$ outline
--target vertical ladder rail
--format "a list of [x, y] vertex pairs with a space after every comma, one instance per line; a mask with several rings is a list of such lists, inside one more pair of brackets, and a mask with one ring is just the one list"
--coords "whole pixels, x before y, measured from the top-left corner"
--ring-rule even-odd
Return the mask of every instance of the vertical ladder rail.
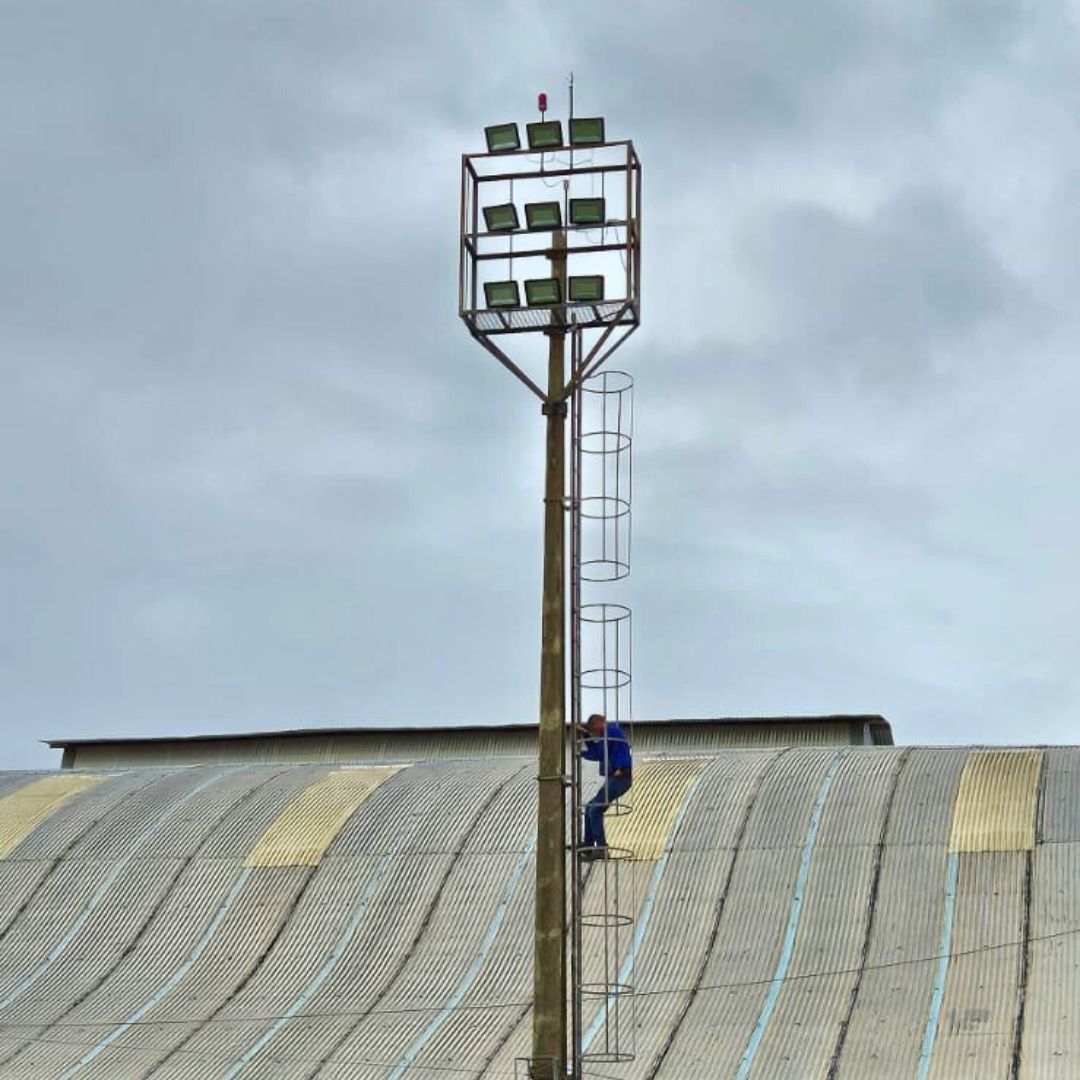
[[583, 952], [581, 911], [583, 896], [582, 866], [579, 856], [582, 817], [581, 798], [581, 762], [576, 731], [581, 721], [582, 690], [581, 609], [582, 441], [582, 391], [580, 377], [583, 354], [581, 329], [573, 332], [571, 340], [571, 367], [575, 385], [571, 402], [571, 576], [570, 591], [571, 613], [571, 704], [570, 712], [571, 810], [570, 834], [571, 881], [571, 1052], [572, 1074], [576, 1079], [582, 1076], [581, 1048], [583, 1032], [582, 961]]

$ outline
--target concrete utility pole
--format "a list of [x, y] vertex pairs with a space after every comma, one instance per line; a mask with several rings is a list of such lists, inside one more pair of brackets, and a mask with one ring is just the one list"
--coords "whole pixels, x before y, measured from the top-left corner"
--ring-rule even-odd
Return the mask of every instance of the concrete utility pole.
[[[538, 827], [535, 913], [533, 1075], [548, 1080], [538, 1069], [548, 1070], [554, 1061], [557, 1078], [564, 1078], [567, 1037], [565, 928], [566, 924], [566, 842], [565, 815], [566, 739], [566, 683], [565, 460], [567, 403], [562, 397], [565, 384], [565, 315], [559, 311], [559, 325], [549, 328], [548, 394], [542, 410], [547, 417], [541, 668], [540, 685]], [[555, 232], [550, 256], [553, 277], [558, 280], [564, 297], [566, 277], [565, 232]]]

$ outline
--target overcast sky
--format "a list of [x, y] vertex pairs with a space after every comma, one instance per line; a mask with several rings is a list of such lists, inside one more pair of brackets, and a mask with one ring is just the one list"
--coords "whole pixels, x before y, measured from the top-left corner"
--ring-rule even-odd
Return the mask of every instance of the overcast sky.
[[568, 71], [576, 73], [578, 113], [606, 115], [609, 136], [634, 138], [645, 167], [644, 324], [618, 359], [636, 378], [634, 568], [619, 597], [633, 604], [637, 717], [882, 712], [903, 742], [1076, 742], [1078, 708], [1080, 295], [1080, 3], [843, 1], [344, 3], [219, 0], [165, 4], [34, 0], [0, 5], [0, 766], [56, 762], [41, 737], [212, 732], [320, 725], [532, 721], [538, 693], [542, 422], [536, 402], [469, 339], [456, 314], [459, 153], [481, 149], [485, 123], [532, 119], [539, 89], [562, 111]]

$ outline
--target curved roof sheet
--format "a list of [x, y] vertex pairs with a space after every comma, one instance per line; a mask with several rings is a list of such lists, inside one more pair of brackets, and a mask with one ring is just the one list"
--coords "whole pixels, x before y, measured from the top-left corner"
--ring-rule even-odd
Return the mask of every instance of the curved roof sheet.
[[[45, 775], [0, 773], [0, 1075], [111, 1078], [511, 1076], [529, 1044], [535, 764], [527, 757], [421, 762], [401, 768], [257, 765]], [[1074, 1077], [1080, 1073], [1080, 810], [1076, 794], [1080, 749], [765, 747], [639, 761], [628, 814], [610, 820], [613, 841], [638, 853], [634, 861], [593, 865], [586, 891], [587, 909], [619, 873], [620, 910], [635, 920], [607, 954], [586, 934], [586, 968], [634, 985], [633, 1002], [590, 998], [584, 1019], [595, 1055], [609, 1046], [618, 1009], [621, 1046], [634, 1060], [595, 1064], [595, 1075], [624, 1078], [777, 1077]]]

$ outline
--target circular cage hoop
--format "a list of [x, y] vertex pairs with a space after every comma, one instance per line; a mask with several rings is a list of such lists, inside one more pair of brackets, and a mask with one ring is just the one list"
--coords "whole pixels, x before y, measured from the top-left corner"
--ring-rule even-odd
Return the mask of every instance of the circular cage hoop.
[[587, 604], [581, 607], [581, 620], [586, 623], [597, 624], [614, 624], [631, 618], [631, 609], [625, 605], [607, 602]]
[[586, 393], [599, 394], [620, 394], [632, 390], [634, 385], [634, 380], [627, 372], [616, 369], [605, 369], [584, 380], [582, 384], [582, 390]]
[[581, 576], [583, 581], [598, 583], [621, 580], [629, 575], [630, 569], [629, 563], [623, 560], [603, 559], [594, 559], [586, 561], [581, 564]]
[[617, 455], [631, 449], [632, 443], [632, 435], [618, 430], [609, 429], [584, 432], [579, 436], [582, 453], [600, 456], [607, 455]]
[[582, 690], [603, 691], [612, 691], [622, 689], [629, 686], [632, 680], [629, 672], [620, 668], [589, 668], [581, 671], [581, 686]]
[[629, 999], [636, 994], [632, 984], [617, 982], [588, 982], [582, 984], [582, 992], [584, 997], [591, 998], [605, 998], [612, 997]]
[[[609, 818], [625, 816], [631, 813], [633, 809], [633, 805], [631, 801], [626, 801], [624, 796], [605, 804], [605, 816]], [[617, 859], [622, 860], [633, 859], [633, 854], [632, 852], [627, 855], [617, 855], [611, 857], [612, 861]], [[584, 816], [586, 808], [584, 805], [580, 807], [580, 816]]]
[[609, 846], [606, 848], [607, 854], [607, 858], [601, 861], [607, 863], [632, 863], [634, 859], [634, 852], [630, 849], [617, 846]]
[[634, 922], [634, 916], [627, 914], [622, 914], [609, 911], [600, 911], [596, 912], [582, 912], [579, 918], [581, 926], [592, 929], [613, 929], [631, 927]]
[[587, 1052], [582, 1055], [582, 1060], [591, 1063], [605, 1063], [609, 1064], [632, 1061], [636, 1059], [636, 1053], [629, 1051], [608, 1050], [604, 1051]]
[[629, 500], [621, 497], [611, 496], [589, 496], [581, 499], [581, 517], [588, 520], [612, 521], [620, 519], [629, 515], [631, 511], [631, 505]]

